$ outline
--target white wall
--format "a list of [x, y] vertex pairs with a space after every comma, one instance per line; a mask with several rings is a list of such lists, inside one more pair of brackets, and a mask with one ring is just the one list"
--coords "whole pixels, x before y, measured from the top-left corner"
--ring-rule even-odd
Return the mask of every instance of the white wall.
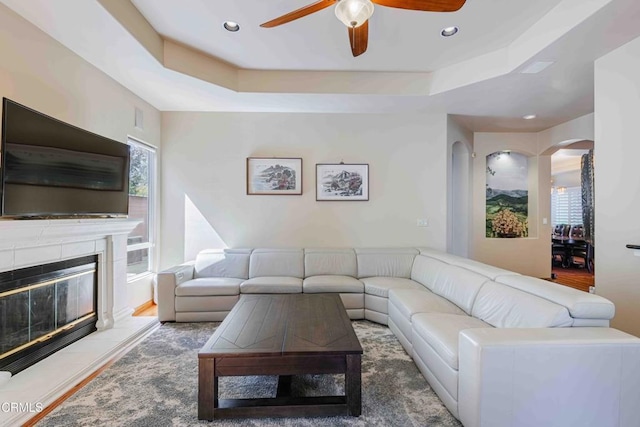
[[[550, 182], [550, 156], [537, 156], [537, 133], [474, 133], [474, 149], [476, 156], [473, 160], [473, 218], [472, 251], [474, 259], [534, 277], [550, 277], [551, 270], [550, 253]], [[508, 239], [486, 238], [486, 156], [492, 152], [510, 150], [529, 156], [529, 237]], [[542, 218], [547, 218], [547, 224], [542, 224]]]
[[[0, 95], [71, 124], [125, 143], [129, 134], [151, 144], [160, 145], [160, 114], [157, 110], [13, 12], [0, 3]], [[135, 307], [151, 299], [150, 277], [136, 286], [128, 286], [130, 306]], [[134, 129], [134, 107], [140, 108], [144, 112], [145, 130]]]
[[640, 157], [640, 133], [638, 129], [638, 118], [640, 114], [640, 37], [597, 60], [595, 64], [595, 172], [596, 176], [595, 205], [596, 288], [597, 293], [613, 301], [616, 306], [616, 315], [611, 325], [640, 337], [640, 257], [634, 256], [632, 251], [624, 247], [627, 243], [640, 244], [640, 175], [638, 166]]
[[[185, 256], [205, 247], [314, 246], [372, 247], [379, 246], [430, 246], [446, 250], [447, 202], [447, 130], [446, 115], [373, 115], [246, 113], [192, 113], [173, 112], [162, 114], [163, 157], [161, 170], [163, 175], [162, 230], [163, 242], [162, 265], [166, 267], [184, 260]], [[299, 196], [246, 196], [246, 157], [299, 157], [303, 158], [303, 194]], [[315, 197], [315, 163], [337, 163], [369, 163], [370, 199], [365, 202], [316, 202]], [[189, 239], [189, 247], [185, 247], [185, 235], [193, 235], [193, 226], [212, 237], [208, 245], [205, 239]], [[428, 218], [429, 227], [417, 227], [417, 218]]]

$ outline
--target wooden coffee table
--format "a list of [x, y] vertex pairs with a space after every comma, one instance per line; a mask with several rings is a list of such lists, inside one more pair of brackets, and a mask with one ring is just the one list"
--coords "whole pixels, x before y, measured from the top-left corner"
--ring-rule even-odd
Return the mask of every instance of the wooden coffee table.
[[[239, 301], [198, 354], [199, 366], [198, 418], [206, 420], [225, 418], [326, 416], [348, 415], [357, 416], [361, 415], [361, 356], [363, 352], [340, 297], [336, 294], [290, 294], [286, 295], [242, 295]], [[250, 375], [279, 375], [277, 394], [275, 398], [245, 399], [218, 399], [218, 378], [222, 376], [245, 376]], [[300, 374], [345, 374], [345, 396], [290, 397], [291, 376]]]

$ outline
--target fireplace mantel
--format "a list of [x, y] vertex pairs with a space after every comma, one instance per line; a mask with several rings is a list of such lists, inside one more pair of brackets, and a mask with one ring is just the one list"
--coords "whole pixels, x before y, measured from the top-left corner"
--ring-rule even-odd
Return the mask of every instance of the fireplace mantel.
[[127, 235], [139, 224], [139, 220], [115, 218], [7, 220], [0, 220], [0, 272], [94, 254], [99, 256], [98, 288], [98, 329], [106, 329], [112, 327], [114, 322], [133, 313], [133, 308], [129, 307], [128, 301], [126, 269], [127, 265]]
[[[111, 235], [127, 234], [141, 222], [137, 220], [114, 218], [93, 218], [91, 219], [66, 219], [0, 220], [0, 251], [11, 248], [27, 247], [69, 242], [90, 240]], [[1, 271], [4, 265], [0, 264]]]

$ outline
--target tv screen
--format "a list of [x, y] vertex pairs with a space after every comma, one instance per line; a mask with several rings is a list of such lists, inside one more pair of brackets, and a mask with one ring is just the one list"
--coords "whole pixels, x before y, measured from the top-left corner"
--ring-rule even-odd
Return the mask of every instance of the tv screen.
[[85, 216], [126, 216], [128, 212], [129, 162], [129, 146], [125, 144], [78, 128], [33, 110], [3, 97], [1, 160], [0, 172], [1, 184], [1, 216], [6, 217], [62, 217]]

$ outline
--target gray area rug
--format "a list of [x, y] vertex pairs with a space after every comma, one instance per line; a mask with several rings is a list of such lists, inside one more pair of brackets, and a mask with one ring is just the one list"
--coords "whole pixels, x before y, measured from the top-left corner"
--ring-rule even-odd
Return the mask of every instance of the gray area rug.
[[[201, 421], [197, 420], [197, 353], [214, 331], [219, 323], [168, 323], [163, 325], [141, 343], [38, 423], [37, 426], [185, 426], [200, 425], [223, 426], [455, 426], [461, 425], [448, 411], [432, 390], [413, 362], [387, 327], [365, 321], [357, 321], [352, 324], [364, 349], [362, 364], [362, 415], [357, 417], [293, 418]], [[274, 397], [276, 392], [277, 377], [254, 376], [250, 377], [224, 377], [220, 379], [220, 398], [257, 397]], [[343, 394], [344, 375], [307, 375], [293, 378], [292, 392], [302, 396]]]

